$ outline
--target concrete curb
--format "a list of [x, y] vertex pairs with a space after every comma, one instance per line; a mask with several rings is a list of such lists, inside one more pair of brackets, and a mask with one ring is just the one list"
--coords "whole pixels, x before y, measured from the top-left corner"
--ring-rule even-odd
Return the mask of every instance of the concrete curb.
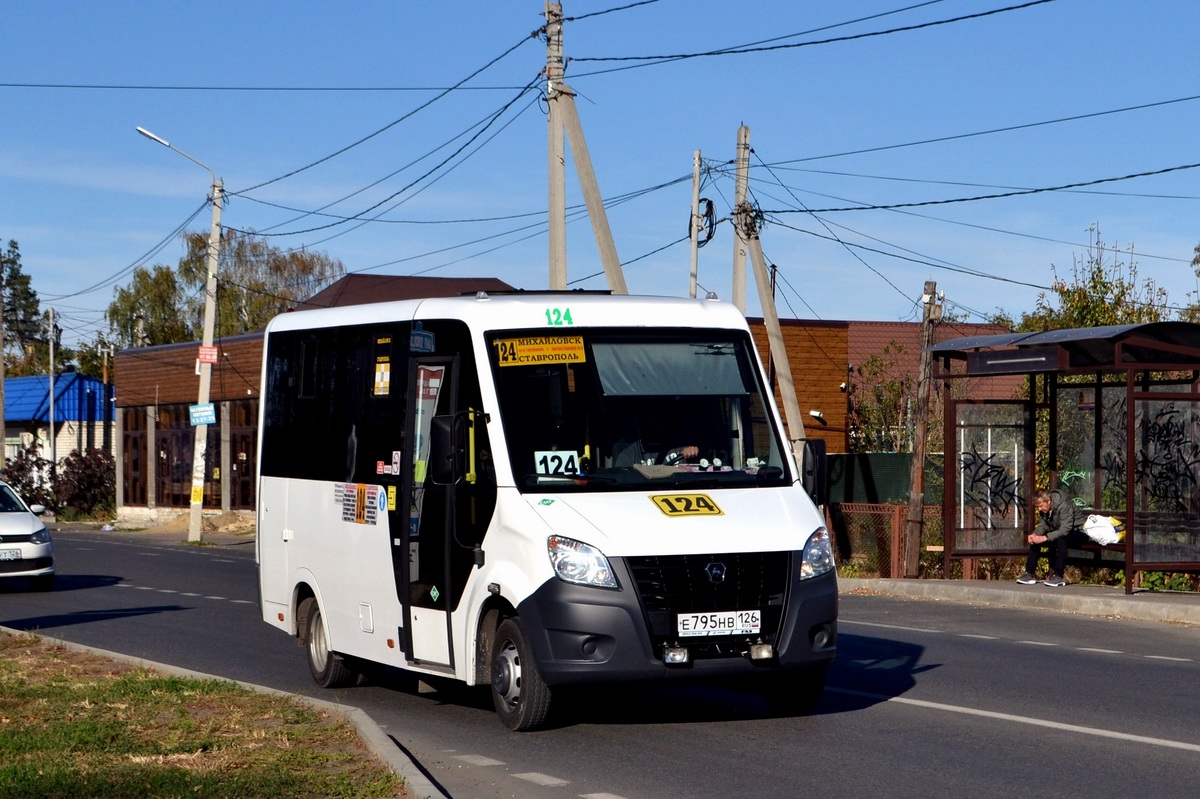
[[856, 590], [876, 591], [884, 594], [1013, 607], [1034, 608], [1079, 614], [1149, 621], [1200, 624], [1200, 596], [1147, 592], [1125, 595], [1123, 589], [1100, 586], [1070, 585], [1064, 588], [1051, 588], [1043, 586], [1025, 586], [987, 581], [848, 578], [839, 578], [839, 589], [844, 593]]
[[406, 752], [361, 709], [254, 684], [203, 673], [80, 644], [53, 637], [0, 626], [0, 632], [16, 636], [33, 635], [69, 650], [92, 654], [171, 676], [203, 680], [215, 680], [234, 683], [246, 689], [265, 694], [289, 698], [306, 703], [313, 707], [341, 717], [353, 724], [370, 752], [378, 757], [403, 781], [408, 792], [415, 799], [452, 799], [431, 781]]

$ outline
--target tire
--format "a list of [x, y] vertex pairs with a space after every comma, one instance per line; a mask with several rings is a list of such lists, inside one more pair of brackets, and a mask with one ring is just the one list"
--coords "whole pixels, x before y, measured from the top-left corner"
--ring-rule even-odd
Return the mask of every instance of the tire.
[[347, 666], [341, 657], [330, 651], [324, 622], [320, 607], [314, 598], [308, 598], [301, 603], [299, 616], [305, 619], [305, 645], [310, 672], [318, 685], [323, 688], [331, 689], [345, 686], [357, 680], [357, 674]]
[[491, 675], [492, 695], [496, 711], [503, 724], [511, 730], [524, 732], [539, 729], [545, 724], [551, 703], [551, 689], [542, 679], [519, 619], [513, 617], [503, 621], [496, 632], [491, 654]]
[[827, 677], [828, 665], [773, 676], [763, 685], [762, 694], [772, 715], [788, 717], [810, 715], [815, 711], [823, 695]]

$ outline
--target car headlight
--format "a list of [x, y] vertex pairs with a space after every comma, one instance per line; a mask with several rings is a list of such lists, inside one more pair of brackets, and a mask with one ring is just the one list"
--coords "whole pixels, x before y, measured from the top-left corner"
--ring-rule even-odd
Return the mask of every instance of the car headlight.
[[547, 538], [548, 555], [556, 575], [561, 579], [567, 582], [597, 587], [612, 588], [619, 587], [607, 559], [601, 551], [587, 544], [562, 536], [552, 535]]
[[807, 579], [821, 575], [834, 569], [835, 565], [832, 543], [829, 533], [825, 527], [820, 527], [812, 535], [804, 547], [802, 563], [800, 569], [800, 579]]
[[32, 534], [30, 539], [31, 543], [40, 545], [50, 543], [51, 540], [49, 531], [44, 527]]

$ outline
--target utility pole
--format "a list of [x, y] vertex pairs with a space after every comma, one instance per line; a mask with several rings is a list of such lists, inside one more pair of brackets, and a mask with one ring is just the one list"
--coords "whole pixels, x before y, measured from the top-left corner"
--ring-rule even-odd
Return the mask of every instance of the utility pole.
[[691, 210], [691, 221], [689, 230], [690, 240], [690, 263], [689, 296], [693, 298], [697, 296], [699, 236], [703, 221], [699, 213], [699, 200], [701, 165], [701, 150], [695, 149], [693, 159], [693, 186]]
[[[732, 284], [732, 302], [744, 315], [746, 310], [746, 276], [745, 267], [748, 239], [744, 237], [745, 232], [742, 225], [735, 225]], [[746, 202], [748, 191], [748, 177], [750, 146], [750, 132], [748, 126], [743, 125], [738, 128], [736, 166], [735, 209], [741, 209]]]
[[936, 281], [925, 281], [922, 299], [923, 307], [920, 361], [915, 414], [915, 431], [912, 450], [912, 460], [910, 476], [910, 496], [904, 546], [904, 576], [910, 578], [918, 577], [924, 510], [925, 468], [927, 437], [927, 422], [930, 390], [932, 357], [929, 349], [934, 341], [934, 326], [941, 318], [942, 307], [937, 302]]
[[[571, 152], [609, 288], [616, 294], [627, 294], [628, 292], [600, 193], [571, 88], [562, 81], [561, 30], [562, 8], [560, 3], [546, 2], [547, 34], [553, 49], [548, 50], [547, 98], [552, 118], [560, 119], [560, 123], [550, 123], [550, 161], [554, 162], [555, 140], [560, 141], [558, 130], [565, 131]], [[551, 227], [555, 225], [554, 219], [559, 213], [565, 221], [565, 191], [556, 195], [556, 188], [552, 185], [550, 191], [552, 206], [550, 211]], [[556, 276], [551, 273], [551, 288], [565, 288], [565, 245], [555, 241], [552, 234], [551, 247], [561, 247], [563, 268], [560, 287], [555, 285]], [[560, 82], [552, 83], [553, 74], [560, 75]], [[551, 253], [552, 271], [556, 254]], [[565, 225], [561, 241], [565, 242]], [[552, 181], [555, 168], [551, 163]], [[553, 207], [554, 202], [563, 209]], [[552, 35], [552, 25], [556, 32]]]
[[553, 290], [565, 290], [567, 286], [565, 223], [565, 170], [564, 131], [558, 98], [562, 91], [563, 73], [562, 50], [562, 5], [546, 2], [547, 40], [546, 91], [548, 110], [549, 241], [549, 287]]
[[215, 360], [213, 344], [216, 304], [217, 273], [220, 242], [220, 224], [223, 199], [223, 183], [207, 165], [144, 128], [136, 127], [138, 133], [172, 150], [208, 171], [212, 181], [212, 220], [208, 247], [202, 346], [198, 354], [199, 386], [197, 403], [194, 409], [193, 424], [195, 431], [188, 542], [201, 542], [202, 513], [206, 464], [208, 423], [204, 421], [197, 422], [196, 418], [206, 419], [215, 415], [209, 403], [212, 365]]
[[55, 348], [56, 330], [54, 310], [51, 306], [48, 311], [49, 331], [48, 335], [49, 343], [49, 426], [50, 472], [51, 488], [53, 490], [57, 467], [56, 448], [55, 405]]

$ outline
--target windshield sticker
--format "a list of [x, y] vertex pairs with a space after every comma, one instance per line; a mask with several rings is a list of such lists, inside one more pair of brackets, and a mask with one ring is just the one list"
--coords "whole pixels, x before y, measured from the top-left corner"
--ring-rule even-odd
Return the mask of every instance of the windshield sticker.
[[710, 497], [704, 494], [665, 494], [650, 496], [651, 501], [666, 515], [672, 517], [702, 515], [723, 515], [723, 511], [719, 507]]
[[554, 451], [538, 451], [534, 452], [536, 475], [576, 475], [579, 471], [578, 465], [580, 460], [578, 452], [556, 450]]
[[499, 366], [513, 366], [564, 363], [577, 363], [586, 361], [583, 336], [548, 336], [496, 340], [494, 344], [497, 349]]

